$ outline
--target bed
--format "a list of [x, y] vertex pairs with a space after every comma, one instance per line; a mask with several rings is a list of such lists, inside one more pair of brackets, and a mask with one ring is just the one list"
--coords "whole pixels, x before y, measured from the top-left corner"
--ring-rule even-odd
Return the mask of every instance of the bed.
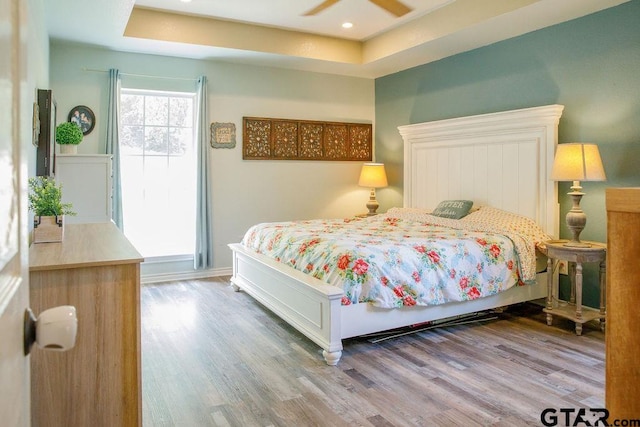
[[[471, 200], [476, 204], [506, 211], [534, 220], [544, 232], [553, 237], [558, 235], [557, 186], [548, 177], [557, 143], [557, 129], [563, 105], [537, 107], [402, 126], [398, 128], [404, 142], [404, 207], [426, 211], [434, 209], [442, 200], [459, 199]], [[229, 245], [233, 254], [233, 273], [231, 282], [236, 290], [243, 290], [320, 346], [327, 365], [336, 365], [342, 356], [343, 339], [495, 308], [546, 297], [546, 272], [536, 274], [531, 284], [519, 286], [485, 297], [436, 305], [420, 305], [391, 309], [365, 303], [343, 305], [344, 290], [255, 251], [239, 243]]]

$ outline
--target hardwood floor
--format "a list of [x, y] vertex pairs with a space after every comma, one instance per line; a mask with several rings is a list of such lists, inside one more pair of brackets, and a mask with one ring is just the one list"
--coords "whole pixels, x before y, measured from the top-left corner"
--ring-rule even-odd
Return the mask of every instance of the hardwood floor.
[[573, 322], [555, 318], [553, 327], [546, 326], [541, 307], [524, 304], [498, 315], [498, 319], [477, 323], [433, 329], [374, 344], [362, 338], [346, 340], [343, 356], [337, 367], [326, 366], [318, 347], [244, 293], [231, 290], [228, 277], [142, 286], [142, 309], [143, 426], [418, 426], [540, 426], [540, 413], [546, 408], [604, 408], [604, 334], [588, 323], [581, 337], [575, 336]]

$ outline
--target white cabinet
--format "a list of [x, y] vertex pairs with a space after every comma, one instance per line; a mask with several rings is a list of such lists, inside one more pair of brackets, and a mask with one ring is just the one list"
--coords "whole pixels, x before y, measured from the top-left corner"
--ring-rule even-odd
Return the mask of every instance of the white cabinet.
[[66, 223], [87, 223], [110, 222], [112, 209], [112, 155], [60, 155], [56, 155], [55, 178], [57, 183], [62, 185], [62, 202], [73, 204], [72, 209], [78, 216], [65, 216]]

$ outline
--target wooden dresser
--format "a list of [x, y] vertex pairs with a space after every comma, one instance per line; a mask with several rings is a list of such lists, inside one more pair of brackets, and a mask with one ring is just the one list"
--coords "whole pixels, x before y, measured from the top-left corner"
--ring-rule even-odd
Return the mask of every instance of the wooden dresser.
[[141, 426], [141, 359], [140, 336], [140, 264], [143, 258], [112, 222], [91, 224], [65, 224], [64, 241], [59, 243], [32, 244], [29, 251], [30, 279], [30, 304], [36, 316], [45, 309], [61, 305], [73, 305], [77, 308], [78, 327], [77, 340], [74, 348], [66, 352], [43, 351], [34, 347], [31, 354], [32, 426]]
[[631, 420], [640, 418], [640, 370], [638, 360], [638, 351], [640, 344], [638, 300], [640, 302], [640, 272], [638, 260], [640, 253], [640, 188], [607, 188], [606, 193], [608, 254], [606, 271], [607, 277], [606, 299], [607, 299], [605, 406], [610, 412], [609, 420]]

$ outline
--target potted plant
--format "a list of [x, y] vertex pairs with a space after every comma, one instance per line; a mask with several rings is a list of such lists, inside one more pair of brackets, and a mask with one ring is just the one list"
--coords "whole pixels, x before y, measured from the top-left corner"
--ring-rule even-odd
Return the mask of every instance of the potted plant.
[[28, 196], [29, 208], [34, 214], [34, 243], [55, 242], [62, 241], [64, 233], [64, 215], [77, 215], [72, 210], [72, 205], [69, 203], [62, 203], [62, 190], [60, 185], [56, 185], [55, 180], [49, 177], [40, 176], [38, 177], [29, 178], [29, 187], [30, 191]]
[[69, 122], [65, 122], [60, 124], [56, 127], [55, 136], [56, 141], [60, 146], [62, 154], [77, 154], [77, 146], [83, 139], [83, 132], [77, 124]]

